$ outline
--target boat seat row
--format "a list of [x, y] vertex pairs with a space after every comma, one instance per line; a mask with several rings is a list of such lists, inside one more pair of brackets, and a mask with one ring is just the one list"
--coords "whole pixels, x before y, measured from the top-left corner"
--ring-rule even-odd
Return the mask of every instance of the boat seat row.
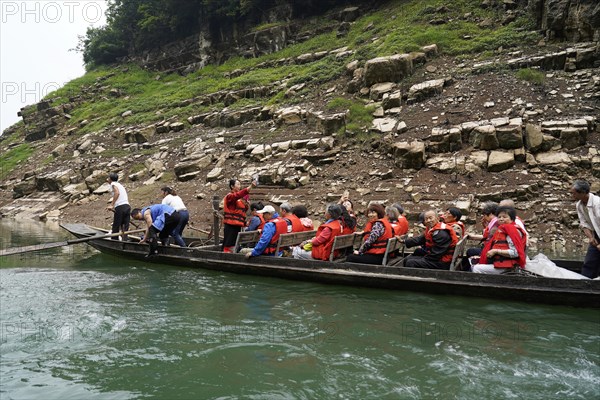
[[[313, 238], [316, 234], [316, 229], [311, 231], [295, 232], [294, 233], [284, 234], [280, 235], [276, 249], [276, 254], [284, 248], [298, 245], [304, 241]], [[259, 240], [261, 235], [261, 231], [243, 231], [238, 234], [234, 248], [236, 253], [240, 251], [241, 247], [247, 247], [254, 246]]]
[[[332, 250], [329, 261], [344, 261], [345, 257], [344, 250], [350, 251], [357, 247], [362, 243], [363, 233], [351, 233], [351, 234], [336, 236], [333, 243]], [[383, 266], [391, 266], [400, 262], [403, 257], [397, 257], [397, 253], [399, 250], [403, 250], [404, 245], [395, 237], [388, 239], [388, 240], [382, 263]]]
[[[352, 233], [350, 234], [336, 236], [333, 243], [332, 250], [329, 261], [345, 261], [345, 256], [344, 250], [351, 251], [362, 243], [363, 233]], [[284, 248], [301, 244], [304, 241], [315, 237], [316, 231], [310, 231], [298, 232], [280, 235], [277, 245], [276, 254]], [[404, 254], [404, 244], [395, 237], [388, 240], [382, 263], [382, 266], [392, 266], [399, 263], [403, 258], [396, 255], [399, 251]], [[261, 231], [243, 231], [238, 234], [234, 248], [236, 253], [243, 247], [248, 247], [253, 246], [260, 240]], [[452, 261], [450, 266], [450, 270], [456, 270], [461, 260], [465, 250], [466, 244], [466, 238], [462, 238], [456, 245]], [[335, 254], [342, 254], [336, 258]]]

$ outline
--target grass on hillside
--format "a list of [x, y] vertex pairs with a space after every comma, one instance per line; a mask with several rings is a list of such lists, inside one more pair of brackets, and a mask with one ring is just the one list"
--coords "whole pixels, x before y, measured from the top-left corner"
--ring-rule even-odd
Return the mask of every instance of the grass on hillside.
[[545, 75], [542, 71], [527, 68], [525, 69], [521, 69], [516, 72], [516, 77], [521, 80], [523, 80], [536, 85], [542, 85], [545, 81]]
[[23, 162], [27, 160], [34, 152], [33, 147], [27, 143], [23, 143], [9, 150], [4, 154], [2, 155], [2, 159], [0, 162], [0, 180], [4, 179], [18, 166]]
[[[477, 22], [486, 18], [499, 22], [504, 11], [480, 8], [481, 0], [455, 0], [445, 13], [439, 15], [434, 11], [448, 3], [442, 0], [391, 1], [385, 8], [362, 17], [353, 24], [347, 37], [338, 38], [335, 32], [325, 33], [272, 54], [253, 59], [233, 58], [221, 65], [208, 66], [187, 76], [147, 71], [134, 65], [96, 68], [47, 96], [49, 98], [58, 98], [54, 105], [69, 101], [69, 97], [81, 94], [83, 88], [94, 87], [98, 92], [74, 109], [69, 125], [76, 126], [85, 119], [91, 122], [79, 130], [80, 135], [116, 125], [147, 124], [173, 117], [181, 121], [194, 114], [220, 109], [218, 105], [202, 106], [196, 103], [181, 108], [176, 105], [182, 101], [222, 90], [231, 90], [273, 84], [287, 79], [287, 88], [297, 83], [320, 84], [335, 79], [344, 73], [346, 63], [355, 58], [363, 62], [374, 57], [418, 50], [421, 46], [436, 43], [442, 53], [454, 55], [489, 51], [528, 43], [537, 38], [530, 21], [523, 17], [510, 24], [487, 29], [479, 28]], [[259, 63], [297, 56], [305, 53], [335, 49], [346, 46], [356, 52], [350, 59], [339, 60], [330, 56], [313, 63], [266, 68], [255, 68]], [[270, 98], [241, 102], [230, 107], [238, 108], [245, 104], [289, 104], [300, 101], [294, 98], [285, 98], [283, 88]], [[236, 69], [247, 71], [236, 78], [227, 78], [226, 74]], [[120, 89], [123, 95], [117, 98], [110, 97], [107, 92], [112, 88]], [[433, 18], [444, 18], [448, 23], [437, 25], [428, 24]], [[124, 119], [120, 115], [127, 110], [133, 111], [133, 115]], [[321, 24], [332, 24], [322, 16]], [[467, 12], [471, 14], [468, 18], [464, 17]], [[258, 26], [262, 29], [271, 25]]]

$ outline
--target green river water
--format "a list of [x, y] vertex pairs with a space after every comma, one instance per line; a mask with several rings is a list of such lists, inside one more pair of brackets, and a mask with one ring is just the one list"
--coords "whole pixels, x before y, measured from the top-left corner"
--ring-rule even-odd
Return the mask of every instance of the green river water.
[[[600, 311], [596, 310], [457, 297], [324, 285], [147, 264], [102, 255], [84, 244], [0, 259], [0, 399], [479, 399], [600, 399]], [[0, 220], [0, 248], [63, 240], [67, 234], [43, 223]]]

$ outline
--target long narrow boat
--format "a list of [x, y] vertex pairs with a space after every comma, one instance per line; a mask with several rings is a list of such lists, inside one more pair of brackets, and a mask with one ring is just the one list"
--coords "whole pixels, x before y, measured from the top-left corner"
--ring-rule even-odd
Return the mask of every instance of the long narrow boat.
[[[94, 239], [87, 243], [106, 254], [160, 264], [205, 269], [323, 283], [451, 295], [471, 296], [583, 307], [600, 308], [600, 280], [576, 280], [549, 278], [524, 275], [496, 275], [474, 274], [469, 272], [417, 269], [398, 266], [388, 267], [352, 263], [300, 260], [289, 258], [263, 256], [248, 259], [240, 254], [222, 253], [216, 245], [183, 248], [171, 246], [161, 246], [159, 256], [147, 257], [149, 247], [145, 244], [140, 244], [134, 239], [127, 241], [121, 241], [106, 239]], [[82, 224], [65, 224], [61, 226], [76, 237], [81, 238], [104, 234], [105, 231]], [[561, 263], [563, 267], [574, 267], [568, 263]]]

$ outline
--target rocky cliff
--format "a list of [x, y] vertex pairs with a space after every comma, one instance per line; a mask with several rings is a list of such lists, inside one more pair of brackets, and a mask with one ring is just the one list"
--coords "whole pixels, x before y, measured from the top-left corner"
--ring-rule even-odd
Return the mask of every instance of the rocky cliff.
[[[102, 213], [107, 200], [106, 172], [118, 170], [135, 207], [158, 201], [160, 185], [174, 185], [192, 211], [193, 226], [207, 230], [213, 215], [207, 211], [212, 195], [224, 196], [228, 179], [235, 176], [246, 182], [257, 173], [262, 183], [251, 197], [276, 204], [286, 201], [306, 204], [314, 219], [321, 219], [323, 206], [348, 189], [359, 212], [371, 201], [403, 203], [412, 222], [423, 209], [459, 206], [471, 231], [477, 231], [478, 209], [482, 201], [512, 198], [533, 235], [532, 250], [578, 251], [583, 241], [577, 230], [577, 218], [567, 193], [569, 183], [578, 176], [592, 181], [594, 191], [600, 189], [599, 119], [600, 101], [600, 59], [598, 5], [592, 1], [484, 1], [479, 5], [483, 9], [494, 7], [502, 11], [504, 25], [525, 9], [533, 10], [540, 28], [538, 46], [506, 49], [498, 48], [476, 57], [444, 54], [434, 42], [408, 53], [365, 58], [360, 48], [337, 47], [288, 57], [268, 58], [250, 67], [225, 70], [224, 77], [231, 80], [279, 67], [291, 68], [340, 63], [344, 72], [328, 80], [296, 82], [288, 77], [262, 85], [200, 93], [171, 105], [176, 110], [187, 110], [196, 105], [207, 112], [174, 115], [151, 123], [136, 123], [134, 110], [123, 109], [117, 121], [104, 128], [81, 134], [94, 120], [73, 121], [73, 116], [90, 102], [106, 99], [117, 103], [131, 95], [112, 83], [127, 67], [101, 76], [64, 101], [49, 99], [21, 110], [24, 126], [14, 131], [34, 149], [28, 160], [6, 174], [0, 201], [2, 216], [57, 217], [106, 227], [112, 216]], [[206, 32], [163, 49], [135, 56], [133, 60], [156, 72], [158, 80], [167, 71], [191, 72], [209, 63], [220, 63], [235, 53], [250, 57], [274, 52], [322, 32], [303, 33], [303, 22], [291, 22], [236, 36], [236, 46], [225, 45], [232, 37], [216, 44]], [[344, 37], [368, 10], [350, 6], [331, 13], [322, 29]], [[451, 23], [453, 16], [448, 8], [424, 9], [420, 13], [431, 25]], [[356, 127], [353, 105], [365, 105], [372, 117], [367, 126]], [[518, 71], [535, 71], [543, 82], [519, 78]], [[484, 25], [495, 22], [467, 14], [459, 17]], [[19, 146], [19, 142], [1, 143], [3, 154]], [[366, 23], [365, 33], [378, 28]]]

